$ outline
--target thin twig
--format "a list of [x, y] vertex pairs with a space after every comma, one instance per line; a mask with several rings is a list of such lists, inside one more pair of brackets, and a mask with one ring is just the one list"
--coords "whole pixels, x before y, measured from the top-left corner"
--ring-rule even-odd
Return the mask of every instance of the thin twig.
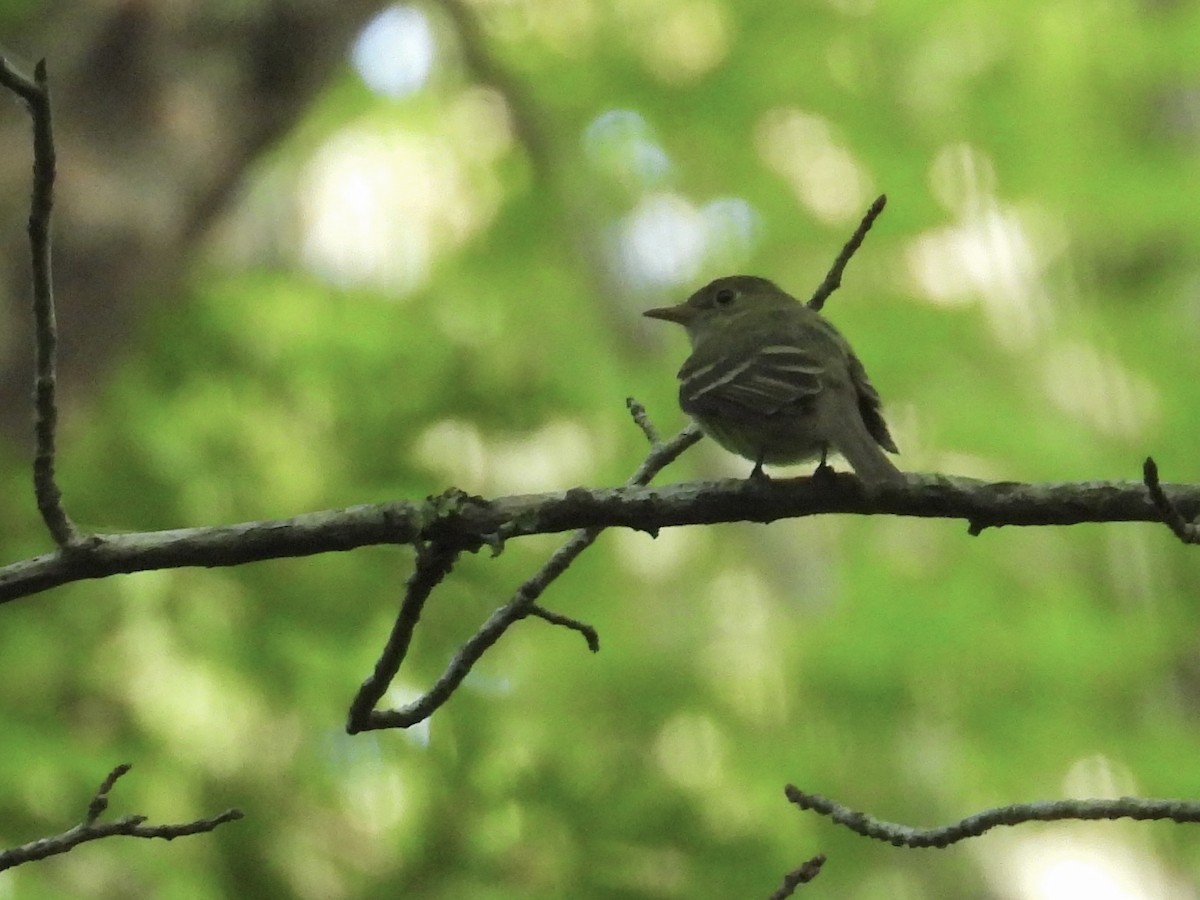
[[642, 463], [626, 483], [631, 488], [645, 486], [664, 468], [676, 459], [685, 451], [703, 438], [703, 432], [693, 421], [668, 441], [654, 445]]
[[1200, 801], [1123, 797], [1115, 799], [1073, 799], [1017, 804], [986, 810], [946, 826], [934, 828], [918, 828], [880, 820], [817, 795], [807, 794], [788, 784], [784, 790], [788, 800], [803, 809], [811, 809], [865, 837], [911, 848], [943, 848], [962, 840], [980, 835], [997, 826], [1014, 826], [1033, 821], [1086, 820], [1113, 820], [1123, 818], [1139, 820], [1169, 820], [1179, 823], [1200, 823]]
[[[351, 732], [374, 729], [409, 727], [426, 719], [450, 698], [482, 655], [497, 642], [512, 624], [530, 615], [537, 600], [549, 585], [567, 569], [581, 553], [595, 541], [603, 527], [578, 529], [550, 558], [541, 569], [520, 586], [509, 601], [494, 611], [477, 631], [458, 649], [442, 674], [429, 690], [411, 703], [389, 710], [373, 709], [387, 686], [376, 677], [387, 673], [388, 682], [394, 676], [406, 651], [412, 628], [407, 626], [398, 657], [384, 651], [389, 658], [386, 668], [377, 663], [375, 673], [363, 686], [352, 705], [347, 730]], [[702, 432], [692, 423], [667, 443], [655, 445], [629, 481], [629, 485], [645, 485], [663, 468], [701, 438]], [[563, 617], [562, 625], [589, 627]], [[371, 696], [364, 691], [372, 683]]]
[[32, 81], [15, 70], [0, 56], [0, 82], [22, 98], [29, 109], [33, 126], [33, 182], [28, 229], [32, 261], [32, 302], [35, 324], [35, 452], [33, 466], [34, 489], [38, 508], [55, 542], [61, 547], [78, 544], [81, 535], [65, 511], [60, 490], [55, 477], [57, 415], [56, 386], [57, 333], [52, 286], [50, 226], [56, 159], [45, 60], [36, 65]]
[[770, 900], [785, 900], [792, 895], [799, 886], [810, 882], [815, 879], [820, 872], [826, 860], [825, 854], [818, 854], [808, 860], [796, 869], [784, 876], [782, 886], [771, 895]]
[[465, 679], [474, 665], [503, 635], [512, 624], [529, 614], [529, 609], [551, 581], [563, 572], [570, 564], [594, 539], [594, 534], [585, 541], [578, 539], [583, 532], [578, 533], [558, 550], [536, 575], [525, 582], [508, 602], [494, 611], [483, 624], [456, 652], [443, 673], [426, 693], [410, 703], [392, 710], [371, 710], [359, 730], [409, 727], [426, 719], [450, 698]]
[[652, 447], [660, 443], [658, 431], [650, 419], [643, 405], [632, 396], [626, 398], [626, 405], [636, 425], [640, 428]]
[[818, 287], [807, 303], [810, 308], [820, 311], [831, 294], [840, 286], [844, 270], [850, 259], [861, 245], [867, 233], [883, 210], [887, 201], [886, 195], [880, 195], [870, 207], [852, 236], [842, 249], [822, 283]]
[[552, 624], [576, 631], [583, 636], [590, 651], [597, 654], [600, 649], [598, 633], [594, 627], [580, 621], [544, 608], [534, 603], [527, 609], [527, 616], [540, 618]]
[[115, 767], [104, 780], [89, 804], [84, 821], [84, 825], [93, 825], [108, 807], [108, 796], [118, 780], [130, 771], [132, 764], [124, 763]]
[[1157, 465], [1151, 456], [1144, 461], [1143, 473], [1144, 481], [1152, 501], [1161, 514], [1163, 521], [1184, 544], [1200, 544], [1200, 524], [1187, 521], [1172, 501], [1165, 494], [1160, 483]]
[[242, 818], [243, 814], [239, 809], [231, 808], [212, 817], [179, 824], [151, 826], [143, 825], [147, 817], [139, 815], [126, 816], [111, 823], [98, 824], [97, 819], [108, 807], [108, 795], [118, 780], [130, 770], [130, 764], [121, 764], [109, 774], [89, 804], [83, 822], [61, 834], [33, 841], [24, 845], [0, 852], [0, 871], [69, 851], [79, 844], [111, 836], [172, 839], [199, 833], [211, 832], [221, 824]]
[[350, 706], [346, 729], [352, 734], [370, 727], [368, 723], [374, 713], [374, 708], [390, 685], [408, 651], [412, 637], [425, 603], [433, 589], [448, 575], [461, 552], [438, 544], [426, 544], [419, 547], [414, 570], [407, 583], [405, 595], [387, 642], [370, 675], [361, 685]]

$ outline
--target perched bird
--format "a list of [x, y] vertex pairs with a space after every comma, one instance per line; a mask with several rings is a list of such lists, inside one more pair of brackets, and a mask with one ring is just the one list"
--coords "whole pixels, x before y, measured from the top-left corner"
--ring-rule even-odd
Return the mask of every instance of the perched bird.
[[742, 275], [719, 278], [696, 292], [683, 304], [649, 310], [643, 315], [680, 324], [686, 327], [693, 351], [680, 370], [680, 404], [719, 445], [756, 463], [751, 477], [764, 477], [762, 465], [795, 463], [819, 458], [823, 467], [828, 450], [843, 455], [861, 479], [869, 483], [902, 482], [904, 476], [881, 450], [899, 453], [882, 416], [880, 398], [847, 341], [827, 320], [765, 278]]

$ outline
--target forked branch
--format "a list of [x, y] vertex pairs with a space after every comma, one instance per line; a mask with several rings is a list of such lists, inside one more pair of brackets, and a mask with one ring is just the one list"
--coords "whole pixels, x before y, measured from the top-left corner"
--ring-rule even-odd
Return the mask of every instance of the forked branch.
[[103, 823], [98, 820], [108, 807], [108, 796], [118, 780], [130, 770], [130, 764], [121, 764], [110, 772], [90, 802], [83, 820], [77, 825], [60, 834], [36, 840], [20, 846], [0, 852], [0, 871], [69, 851], [80, 844], [107, 837], [122, 836], [141, 838], [159, 838], [167, 840], [212, 831], [222, 824], [242, 818], [244, 813], [234, 807], [214, 816], [185, 823], [153, 826], [144, 824], [146, 817], [141, 815], [129, 815], [112, 822]]
[[[364, 682], [351, 704], [347, 725], [349, 733], [372, 729], [405, 728], [424, 720], [448, 700], [483, 654], [516, 622], [533, 615], [583, 634], [593, 652], [599, 650], [598, 635], [589, 625], [539, 607], [536, 600], [598, 537], [604, 526], [579, 528], [540, 570], [523, 583], [506, 603], [499, 607], [455, 653], [444, 672], [428, 691], [404, 707], [385, 710], [375, 709], [408, 652], [419, 611], [433, 585], [445, 575], [453, 561], [450, 550], [435, 547], [432, 551], [434, 564], [427, 562], [419, 551], [417, 565], [391, 635], [371, 676]], [[643, 486], [702, 436], [694, 424], [666, 443], [653, 442], [650, 453], [629, 480], [629, 487]], [[641, 405], [631, 400], [627, 404], [636, 422], [648, 436], [655, 434]], [[497, 552], [515, 528], [503, 527], [496, 530], [496, 539], [489, 542]], [[432, 567], [437, 579], [421, 577], [425, 567]]]

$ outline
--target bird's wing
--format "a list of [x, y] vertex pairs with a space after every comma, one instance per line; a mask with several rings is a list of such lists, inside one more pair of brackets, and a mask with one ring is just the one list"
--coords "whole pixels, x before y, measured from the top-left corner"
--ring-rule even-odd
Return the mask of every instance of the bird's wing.
[[854, 353], [849, 353], [849, 371], [857, 396], [859, 411], [869, 432], [878, 444], [893, 453], [900, 453], [889, 431], [882, 414], [881, 401], [878, 393], [870, 381], [862, 364]]
[[691, 414], [748, 415], [771, 416], [790, 405], [809, 402], [821, 391], [824, 368], [813, 355], [792, 344], [774, 343], [758, 347], [748, 354], [715, 355], [698, 352], [689, 357], [679, 372], [681, 407]]

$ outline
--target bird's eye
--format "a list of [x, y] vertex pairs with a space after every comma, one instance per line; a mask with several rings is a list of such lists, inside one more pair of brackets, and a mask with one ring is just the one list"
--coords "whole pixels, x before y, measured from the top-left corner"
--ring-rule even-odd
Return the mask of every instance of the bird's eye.
[[716, 292], [714, 300], [718, 306], [727, 306], [735, 299], [735, 292], [729, 288], [722, 288]]

